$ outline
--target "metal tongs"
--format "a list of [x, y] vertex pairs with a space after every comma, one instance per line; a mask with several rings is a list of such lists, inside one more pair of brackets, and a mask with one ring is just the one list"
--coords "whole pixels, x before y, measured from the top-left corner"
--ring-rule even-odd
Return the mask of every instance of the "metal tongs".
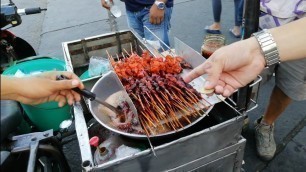
[[[87, 98], [91, 101], [95, 101], [103, 105], [114, 112], [118, 115], [124, 114], [123, 113], [123, 112], [110, 104], [102, 100], [98, 97], [97, 98], [96, 94], [86, 89], [86, 88], [82, 90], [78, 88], [73, 88], [72, 90]], [[63, 75], [59, 75], [55, 78], [58, 80], [64, 80], [69, 79], [65, 76]]]

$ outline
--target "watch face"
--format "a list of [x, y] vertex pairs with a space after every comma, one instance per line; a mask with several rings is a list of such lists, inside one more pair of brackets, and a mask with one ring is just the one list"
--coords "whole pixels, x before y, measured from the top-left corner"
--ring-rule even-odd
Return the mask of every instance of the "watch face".
[[165, 4], [164, 3], [160, 3], [156, 6], [160, 9], [164, 9], [165, 8]]

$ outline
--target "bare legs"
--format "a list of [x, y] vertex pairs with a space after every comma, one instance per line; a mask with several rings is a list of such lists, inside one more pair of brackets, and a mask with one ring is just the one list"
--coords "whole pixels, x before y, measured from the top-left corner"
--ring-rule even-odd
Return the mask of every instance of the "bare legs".
[[280, 115], [288, 106], [292, 101], [287, 95], [283, 93], [283, 91], [276, 86], [275, 86], [270, 97], [270, 100], [263, 118], [262, 122], [267, 123], [265, 124], [271, 125]]

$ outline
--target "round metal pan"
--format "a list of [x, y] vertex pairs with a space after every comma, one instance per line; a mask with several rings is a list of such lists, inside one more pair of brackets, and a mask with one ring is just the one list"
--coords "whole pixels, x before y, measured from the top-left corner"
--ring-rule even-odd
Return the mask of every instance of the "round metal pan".
[[[98, 80], [93, 87], [91, 91], [96, 94], [96, 96], [114, 106], [117, 107], [120, 102], [124, 100], [128, 102], [132, 111], [137, 115], [137, 111], [135, 107], [124, 88], [116, 74], [112, 71], [111, 71], [105, 75]], [[124, 132], [116, 128], [112, 123], [110, 115], [116, 115], [112, 111], [94, 101], [89, 101], [89, 108], [92, 114], [97, 121], [106, 128], [114, 132], [131, 138], [138, 139], [147, 139], [146, 135], [130, 133]], [[205, 114], [203, 114], [189, 124], [177, 130], [159, 134], [148, 136], [151, 138], [156, 138], [169, 136], [177, 133], [192, 126], [204, 118], [210, 111], [213, 107], [213, 105], [207, 109]]]

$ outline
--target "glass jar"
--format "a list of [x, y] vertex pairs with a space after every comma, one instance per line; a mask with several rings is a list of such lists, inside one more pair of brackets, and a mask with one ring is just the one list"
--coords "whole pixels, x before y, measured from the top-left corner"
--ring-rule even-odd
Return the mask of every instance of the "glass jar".
[[201, 48], [202, 56], [206, 58], [206, 59], [210, 57], [215, 51], [225, 45], [225, 39], [224, 35], [220, 34], [210, 34], [205, 36], [203, 44]]

